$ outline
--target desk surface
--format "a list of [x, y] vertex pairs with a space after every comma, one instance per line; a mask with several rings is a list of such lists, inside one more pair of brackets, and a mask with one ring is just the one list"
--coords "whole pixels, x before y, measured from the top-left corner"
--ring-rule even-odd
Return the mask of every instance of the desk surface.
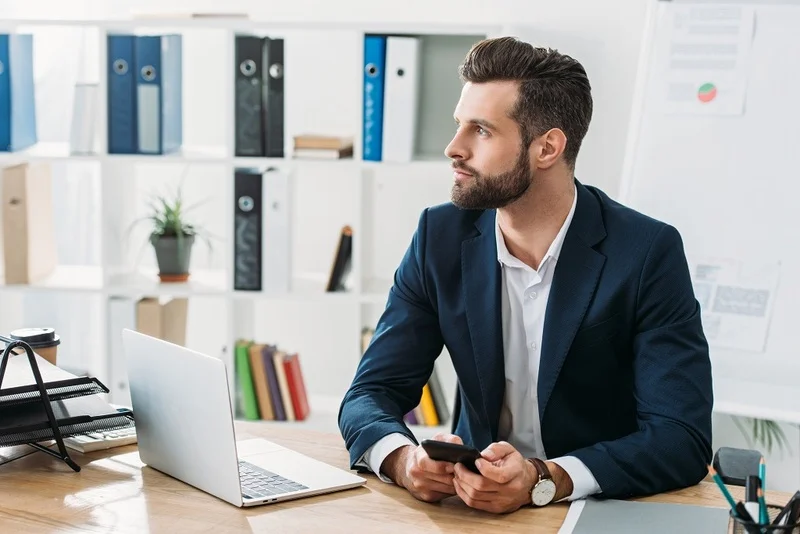
[[[435, 505], [418, 501], [403, 489], [368, 475], [367, 486], [326, 495], [246, 509], [240, 509], [142, 465], [135, 445], [87, 454], [70, 453], [83, 470], [76, 474], [60, 461], [38, 452], [0, 467], [0, 532], [152, 532], [271, 532], [379, 533], [388, 532], [455, 532], [462, 534], [493, 532], [557, 533], [569, 505], [560, 503], [541, 509], [523, 509], [511, 514], [500, 516], [469, 509], [455, 496]], [[289, 424], [279, 425], [237, 422], [237, 439], [263, 437], [338, 467], [348, 469], [348, 457], [340, 436], [296, 429]], [[726, 506], [715, 485], [705, 482], [695, 487], [642, 500]], [[742, 498], [742, 488], [731, 488], [735, 498]], [[790, 497], [779, 493], [784, 503]]]

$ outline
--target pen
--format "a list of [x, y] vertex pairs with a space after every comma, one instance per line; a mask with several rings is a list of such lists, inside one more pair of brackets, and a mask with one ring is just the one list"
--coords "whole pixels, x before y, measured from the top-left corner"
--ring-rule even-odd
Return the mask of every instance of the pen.
[[[755, 523], [757, 518], [759, 518], [761, 514], [760, 507], [760, 503], [758, 498], [759, 482], [759, 478], [753, 474], [746, 477], [745, 494], [745, 498], [744, 507], [747, 511]], [[759, 519], [757, 522], [762, 523]]]
[[715, 470], [712, 465], [708, 465], [708, 470], [710, 474], [729, 504], [730, 507], [734, 513], [734, 515], [737, 515], [736, 508], [736, 503], [732, 497], [730, 493]]

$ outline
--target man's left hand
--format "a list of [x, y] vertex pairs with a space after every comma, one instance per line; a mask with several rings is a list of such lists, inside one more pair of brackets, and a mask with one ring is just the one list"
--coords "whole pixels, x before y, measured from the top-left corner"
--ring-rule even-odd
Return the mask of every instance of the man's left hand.
[[530, 502], [530, 490], [538, 477], [532, 465], [512, 446], [506, 442], [498, 442], [489, 446], [481, 453], [483, 458], [476, 461], [476, 465], [481, 474], [474, 473], [461, 464], [455, 464], [454, 486], [459, 497], [470, 507], [494, 513], [505, 513], [514, 511]]
[[[455, 465], [454, 487], [459, 497], [470, 507], [494, 513], [505, 513], [512, 512], [531, 502], [530, 490], [538, 479], [538, 474], [534, 466], [523, 457], [513, 446], [506, 442], [498, 442], [492, 444], [481, 453], [483, 458], [476, 461], [476, 465], [481, 474], [476, 474], [460, 464]], [[560, 471], [558, 475], [568, 476], [555, 464], [547, 462], [552, 474], [554, 468]]]

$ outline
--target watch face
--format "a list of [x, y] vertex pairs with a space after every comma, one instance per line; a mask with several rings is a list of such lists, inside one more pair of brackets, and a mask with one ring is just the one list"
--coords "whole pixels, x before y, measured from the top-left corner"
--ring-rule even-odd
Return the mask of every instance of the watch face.
[[548, 504], [553, 500], [556, 492], [556, 488], [554, 482], [550, 479], [541, 480], [532, 490], [531, 496], [534, 505], [541, 506]]

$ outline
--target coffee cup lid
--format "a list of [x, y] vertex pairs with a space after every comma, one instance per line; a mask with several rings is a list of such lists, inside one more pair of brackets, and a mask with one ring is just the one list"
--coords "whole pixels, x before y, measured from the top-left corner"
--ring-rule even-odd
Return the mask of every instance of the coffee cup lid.
[[24, 328], [15, 330], [10, 333], [10, 338], [26, 342], [33, 348], [37, 348], [53, 346], [60, 344], [60, 338], [55, 332], [53, 328]]

